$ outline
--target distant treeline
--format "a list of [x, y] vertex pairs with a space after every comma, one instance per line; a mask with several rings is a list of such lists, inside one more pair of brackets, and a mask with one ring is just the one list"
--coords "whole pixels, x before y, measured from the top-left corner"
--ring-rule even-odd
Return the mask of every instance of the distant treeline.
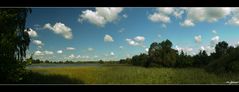
[[148, 54], [142, 53], [140, 55], [136, 55], [131, 58], [123, 59], [122, 59], [118, 62], [121, 64], [130, 64], [138, 66], [151, 67], [173, 67], [177, 68], [192, 67], [196, 67], [203, 68], [210, 72], [220, 73], [229, 72], [238, 72], [239, 70], [239, 46], [235, 47], [231, 46], [228, 46], [228, 43], [224, 41], [218, 43], [215, 47], [215, 52], [211, 53], [208, 55], [205, 50], [200, 50], [200, 52], [195, 55], [191, 56], [192, 55], [187, 55], [185, 52], [176, 50], [171, 48], [173, 44], [172, 43], [171, 41], [167, 39], [168, 40], [163, 41], [160, 43], [155, 42], [151, 44], [149, 49]]
[[105, 61], [101, 60], [97, 61], [67, 61], [69, 60], [65, 61], [53, 61], [45, 60], [45, 61], [37, 59], [33, 59], [32, 57], [26, 60], [28, 62], [28, 66], [30, 64], [40, 64], [44, 63], [51, 64], [78, 64], [93, 63], [97, 63], [104, 64], [102, 63], [110, 64], [114, 64], [119, 62], [113, 61]]

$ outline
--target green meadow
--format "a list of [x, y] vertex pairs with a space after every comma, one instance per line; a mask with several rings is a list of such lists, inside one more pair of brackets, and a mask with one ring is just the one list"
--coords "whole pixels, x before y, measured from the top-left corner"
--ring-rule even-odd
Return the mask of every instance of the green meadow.
[[52, 84], [57, 83], [57, 84], [61, 83], [66, 84], [226, 84], [227, 81], [238, 81], [239, 79], [239, 74], [222, 74], [218, 75], [204, 71], [203, 69], [197, 68], [152, 68], [146, 68], [137, 66], [125, 65], [118, 65], [120, 64], [112, 65], [108, 65], [106, 64], [99, 67], [94, 66], [78, 67], [74, 67], [52, 68], [36, 68], [30, 69], [34, 72], [25, 80], [25, 83], [31, 83], [35, 84], [40, 83]]

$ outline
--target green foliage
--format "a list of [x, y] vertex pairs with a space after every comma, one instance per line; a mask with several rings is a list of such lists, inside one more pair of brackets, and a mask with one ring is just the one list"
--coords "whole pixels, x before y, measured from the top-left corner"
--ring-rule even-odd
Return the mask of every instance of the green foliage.
[[148, 55], [144, 54], [139, 54], [141, 55], [136, 55], [132, 57], [132, 64], [134, 65], [141, 66], [145, 66], [146, 63], [148, 59]]
[[234, 48], [230, 47], [231, 51], [226, 54], [218, 58], [216, 58], [210, 63], [209, 64], [206, 68], [207, 71], [212, 72], [218, 73], [233, 72], [239, 72], [239, 47]]
[[192, 56], [184, 54], [184, 53], [185, 52], [181, 51], [180, 55], [178, 55], [176, 63], [176, 67], [184, 68], [185, 67], [192, 67], [194, 61], [192, 57]]
[[199, 50], [201, 51], [196, 55], [194, 57], [194, 61], [193, 66], [198, 67], [203, 67], [207, 65], [208, 65], [210, 60], [209, 61], [209, 57], [204, 49], [203, 51]]
[[99, 63], [102, 64], [105, 62], [102, 60], [100, 60]]
[[25, 64], [24, 59], [26, 55], [26, 51], [28, 48], [30, 42], [30, 38], [27, 32], [29, 30], [25, 31], [25, 25], [26, 19], [28, 12], [31, 12], [31, 10], [26, 8], [12, 8], [14, 9], [8, 8], [1, 8], [0, 11], [0, 28], [1, 26], [0, 33], [0, 75], [1, 73], [0, 79], [0, 83], [13, 83], [18, 82], [18, 81], [23, 79], [22, 75], [23, 76], [25, 72], [25, 68], [26, 62]]

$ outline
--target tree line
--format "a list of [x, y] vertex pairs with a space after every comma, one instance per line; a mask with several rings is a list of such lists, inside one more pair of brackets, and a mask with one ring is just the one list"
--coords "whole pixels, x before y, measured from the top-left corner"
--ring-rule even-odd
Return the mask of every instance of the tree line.
[[148, 53], [141, 53], [140, 55], [136, 55], [131, 58], [123, 59], [122, 59], [118, 62], [121, 64], [130, 64], [138, 66], [151, 67], [171, 67], [178, 68], [193, 67], [204, 68], [206, 71], [211, 72], [219, 73], [230, 72], [238, 72], [239, 70], [239, 46], [235, 47], [231, 46], [228, 46], [228, 44], [226, 41], [222, 41], [216, 44], [215, 48], [215, 52], [211, 53], [208, 55], [205, 50], [201, 50], [195, 55], [189, 55], [187, 54], [183, 51], [179, 51], [172, 48], [172, 44], [173, 45], [171, 41], [167, 39], [168, 40], [163, 41], [159, 43], [155, 42], [153, 42], [150, 46]]

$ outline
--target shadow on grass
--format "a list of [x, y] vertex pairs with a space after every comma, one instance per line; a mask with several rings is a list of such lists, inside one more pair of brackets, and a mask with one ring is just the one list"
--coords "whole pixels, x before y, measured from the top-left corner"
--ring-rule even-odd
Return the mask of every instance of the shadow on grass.
[[21, 83], [26, 84], [84, 84], [84, 82], [78, 79], [68, 78], [70, 77], [62, 75], [56, 74], [43, 74], [35, 72], [30, 72], [22, 81]]

